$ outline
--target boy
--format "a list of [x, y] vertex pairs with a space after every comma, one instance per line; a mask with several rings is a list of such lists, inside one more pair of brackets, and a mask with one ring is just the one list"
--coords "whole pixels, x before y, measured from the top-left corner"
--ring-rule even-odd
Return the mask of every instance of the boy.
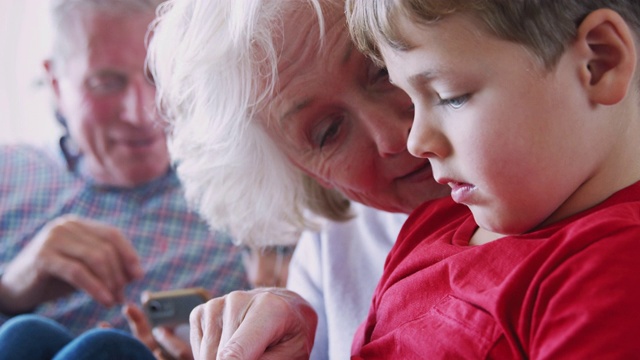
[[640, 104], [637, 66], [640, 8], [635, 1], [525, 1], [348, 0], [347, 5], [350, 28], [357, 44], [374, 58], [387, 64], [391, 80], [410, 95], [416, 108], [408, 145], [412, 154], [430, 159], [436, 180], [452, 187], [452, 197], [418, 208], [407, 221], [387, 262], [367, 319], [354, 339], [353, 358], [466, 358], [635, 358], [640, 352], [635, 330], [640, 322], [640, 273], [634, 267], [640, 255]]

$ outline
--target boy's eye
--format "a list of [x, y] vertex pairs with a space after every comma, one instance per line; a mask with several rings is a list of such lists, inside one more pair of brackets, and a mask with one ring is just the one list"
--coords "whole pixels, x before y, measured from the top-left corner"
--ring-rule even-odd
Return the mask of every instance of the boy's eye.
[[461, 96], [456, 97], [447, 99], [439, 99], [438, 105], [445, 105], [449, 106], [454, 109], [458, 109], [462, 107], [468, 100], [470, 96], [470, 95], [466, 94]]

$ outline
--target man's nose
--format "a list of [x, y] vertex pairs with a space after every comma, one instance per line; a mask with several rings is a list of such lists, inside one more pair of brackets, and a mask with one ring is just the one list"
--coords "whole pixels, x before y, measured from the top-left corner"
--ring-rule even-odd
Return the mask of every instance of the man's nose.
[[147, 83], [143, 80], [130, 83], [123, 96], [122, 103], [122, 109], [121, 116], [122, 120], [135, 125], [145, 125], [151, 123], [155, 120], [156, 113], [155, 100], [155, 87]]

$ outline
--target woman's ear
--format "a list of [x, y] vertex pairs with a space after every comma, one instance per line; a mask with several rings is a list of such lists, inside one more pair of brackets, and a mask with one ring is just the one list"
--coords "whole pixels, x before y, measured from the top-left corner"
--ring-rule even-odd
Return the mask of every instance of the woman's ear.
[[617, 12], [607, 9], [599, 9], [589, 14], [578, 27], [576, 41], [573, 46], [578, 47], [583, 59], [580, 72], [584, 85], [587, 89], [589, 97], [594, 103], [609, 105], [617, 103], [625, 97], [629, 88], [633, 82], [637, 60], [635, 39], [632, 31], [626, 22]]

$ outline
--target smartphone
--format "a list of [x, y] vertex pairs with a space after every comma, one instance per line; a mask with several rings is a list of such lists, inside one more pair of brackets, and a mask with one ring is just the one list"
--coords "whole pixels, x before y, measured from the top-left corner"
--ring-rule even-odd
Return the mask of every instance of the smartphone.
[[189, 288], [183, 289], [146, 293], [143, 298], [142, 305], [143, 310], [152, 327], [161, 326], [167, 326], [174, 327], [183, 324], [188, 324], [191, 311], [197, 306], [207, 301], [210, 297], [207, 291], [202, 288]]

